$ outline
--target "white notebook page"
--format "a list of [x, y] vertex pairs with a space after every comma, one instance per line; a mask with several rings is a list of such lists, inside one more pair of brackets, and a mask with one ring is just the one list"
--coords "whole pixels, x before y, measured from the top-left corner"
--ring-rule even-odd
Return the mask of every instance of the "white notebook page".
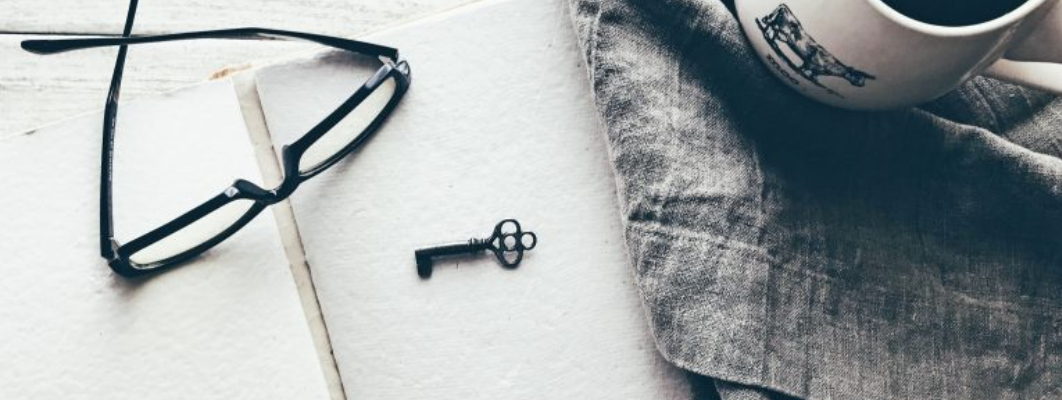
[[[112, 273], [98, 253], [98, 238], [101, 113], [94, 113], [24, 134], [0, 138], [0, 181], [7, 187], [0, 197], [0, 219], [6, 232], [0, 250], [4, 256], [0, 292], [0, 399], [328, 399], [327, 390], [271, 212], [265, 212], [234, 236], [191, 264], [148, 278], [128, 280]], [[231, 82], [224, 80], [204, 84], [155, 98], [145, 98], [120, 107], [115, 159], [116, 226], [119, 234], [136, 235], [161, 215], [213, 196], [238, 177], [256, 180], [259, 175]]]
[[[515, 0], [484, 2], [372, 36], [367, 40], [398, 47], [412, 68], [412, 88], [394, 115], [363, 149], [301, 187], [291, 199], [348, 398], [645, 399], [689, 399], [689, 388], [682, 374], [657, 354], [627, 265], [612, 174], [564, 0]], [[316, 123], [366, 79], [372, 68], [361, 59], [328, 53], [267, 67], [258, 72], [258, 87], [269, 128], [276, 144], [290, 143]], [[503, 270], [491, 256], [438, 262], [432, 279], [422, 281], [416, 274], [413, 252], [419, 246], [489, 234], [497, 221], [514, 217], [541, 239], [517, 270]]]

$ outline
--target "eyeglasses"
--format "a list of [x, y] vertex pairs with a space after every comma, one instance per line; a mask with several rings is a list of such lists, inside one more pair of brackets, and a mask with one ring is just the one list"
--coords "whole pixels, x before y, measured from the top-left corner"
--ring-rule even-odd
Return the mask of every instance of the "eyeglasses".
[[[22, 49], [39, 54], [53, 54], [73, 50], [120, 45], [104, 112], [100, 202], [100, 253], [116, 273], [128, 277], [141, 275], [175, 266], [191, 259], [225, 240], [246, 225], [268, 206], [288, 198], [299, 185], [330, 167], [361, 146], [379, 128], [406, 92], [410, 83], [409, 65], [399, 57], [397, 49], [374, 44], [327, 36], [298, 32], [257, 28], [242, 28], [147, 36], [129, 36], [137, 3], [132, 0], [122, 38], [89, 38], [22, 41]], [[117, 106], [128, 45], [176, 41], [194, 39], [235, 39], [304, 40], [348, 51], [377, 57], [382, 63], [377, 72], [340, 105], [299, 139], [281, 149], [284, 179], [275, 189], [265, 189], [246, 180], [239, 179], [221, 193], [169, 222], [124, 244], [118, 243], [114, 237], [112, 198], [112, 164]], [[332, 129], [342, 121], [342, 129]]]

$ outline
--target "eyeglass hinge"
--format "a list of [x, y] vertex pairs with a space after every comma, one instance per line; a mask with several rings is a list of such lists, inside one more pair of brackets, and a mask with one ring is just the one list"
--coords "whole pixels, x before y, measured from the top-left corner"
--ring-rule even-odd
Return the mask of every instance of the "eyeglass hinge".
[[103, 257], [107, 259], [108, 263], [116, 261], [120, 258], [119, 253], [119, 249], [122, 245], [112, 237], [108, 239], [110, 245], [110, 249], [109, 254], [105, 254]]

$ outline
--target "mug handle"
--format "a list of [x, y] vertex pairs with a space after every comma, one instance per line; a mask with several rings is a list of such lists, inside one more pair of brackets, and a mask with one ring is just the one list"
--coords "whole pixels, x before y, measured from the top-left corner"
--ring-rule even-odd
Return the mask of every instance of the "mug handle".
[[986, 69], [985, 75], [998, 79], [1062, 95], [1062, 2], [1056, 2], [1040, 22], [1034, 25], [1033, 30], [1018, 43], [1009, 49], [1005, 56]]

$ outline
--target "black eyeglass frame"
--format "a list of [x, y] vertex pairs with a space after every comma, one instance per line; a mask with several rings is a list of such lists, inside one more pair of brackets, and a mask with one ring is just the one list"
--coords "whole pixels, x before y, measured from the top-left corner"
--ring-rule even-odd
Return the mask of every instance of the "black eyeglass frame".
[[[21, 43], [23, 49], [38, 54], [49, 54], [96, 47], [120, 46], [104, 113], [100, 203], [100, 245], [101, 255], [115, 272], [122, 276], [133, 277], [170, 268], [198, 256], [231, 236], [245, 226], [268, 206], [284, 200], [290, 196], [300, 184], [324, 171], [360, 147], [380, 126], [392, 112], [408, 89], [411, 79], [408, 63], [399, 58], [398, 49], [347, 39], [299, 32], [259, 28], [240, 28], [148, 36], [128, 36], [133, 12], [132, 8], [126, 27], [126, 36], [113, 38], [85, 38], [50, 40], [28, 40]], [[276, 188], [268, 190], [243, 179], [238, 179], [221, 193], [173, 220], [122, 245], [114, 239], [112, 192], [113, 144], [118, 101], [127, 45], [163, 42], [190, 39], [300, 39], [352, 52], [378, 57], [383, 64], [367, 81], [331, 113], [296, 141], [282, 148], [281, 155], [284, 179]], [[208, 240], [187, 250], [159, 261], [141, 264], [129, 259], [133, 254], [166, 238], [228, 204], [238, 200], [251, 200], [255, 203], [232, 225]], [[306, 171], [299, 171], [299, 164], [305, 152], [390, 78], [396, 82], [395, 90], [383, 109], [363, 131], [338, 152]]]

